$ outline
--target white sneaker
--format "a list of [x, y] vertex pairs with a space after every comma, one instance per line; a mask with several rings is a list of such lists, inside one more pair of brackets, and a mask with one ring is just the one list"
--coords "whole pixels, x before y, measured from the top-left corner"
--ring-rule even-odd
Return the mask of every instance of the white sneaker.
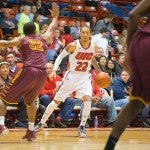
[[[78, 129], [78, 134], [80, 138], [86, 138], [87, 136], [85, 131], [85, 127], [83, 127], [79, 126]], [[82, 130], [82, 128], [83, 128], [83, 129]]]

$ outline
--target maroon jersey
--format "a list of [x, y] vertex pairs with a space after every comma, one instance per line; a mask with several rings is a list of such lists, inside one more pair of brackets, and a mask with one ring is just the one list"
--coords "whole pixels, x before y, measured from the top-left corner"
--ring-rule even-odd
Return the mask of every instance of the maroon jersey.
[[45, 81], [46, 77], [46, 73], [45, 69], [46, 63], [46, 54], [47, 46], [46, 41], [41, 37], [35, 36], [31, 36], [29, 37], [24, 37], [23, 41], [22, 42], [21, 49], [20, 49], [22, 54], [24, 66], [20, 71], [18, 71], [16, 75], [11, 79], [9, 83], [3, 90], [0, 94], [0, 99], [1, 99], [7, 103], [10, 104], [17, 104], [19, 99], [22, 97], [24, 97], [24, 101], [27, 105], [31, 105], [35, 98], [36, 97], [37, 97]]
[[21, 45], [20, 51], [22, 54], [23, 62], [24, 66], [27, 66], [39, 68], [45, 68], [46, 62], [46, 53], [48, 46], [47, 48], [47, 44], [46, 42], [42, 37], [38, 36], [31, 36], [29, 37], [25, 37], [22, 42], [22, 47]]
[[149, 45], [150, 39], [150, 21], [148, 21], [148, 22], [142, 25], [139, 29], [133, 36], [130, 43], [128, 50], [129, 55], [129, 59], [131, 71], [130, 73], [133, 87], [132, 86], [131, 97], [132, 100], [137, 99], [144, 103], [145, 105], [150, 103], [150, 82], [149, 84], [150, 78], [150, 66], [149, 68], [150, 60], [150, 43]]

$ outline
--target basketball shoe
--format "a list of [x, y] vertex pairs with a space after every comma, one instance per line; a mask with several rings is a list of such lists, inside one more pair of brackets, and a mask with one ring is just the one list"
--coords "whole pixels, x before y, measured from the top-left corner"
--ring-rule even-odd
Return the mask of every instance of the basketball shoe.
[[4, 125], [0, 125], [0, 136], [7, 134], [9, 132], [8, 128]]
[[84, 138], [88, 137], [87, 136], [85, 130], [85, 126], [79, 126], [78, 129], [78, 133], [79, 137]]
[[43, 129], [43, 125], [40, 121], [36, 126], [35, 124], [34, 131], [37, 132], [38, 132], [42, 130]]
[[36, 139], [36, 132], [35, 131], [31, 131], [28, 129], [27, 128], [26, 134], [23, 136], [22, 141], [35, 141]]

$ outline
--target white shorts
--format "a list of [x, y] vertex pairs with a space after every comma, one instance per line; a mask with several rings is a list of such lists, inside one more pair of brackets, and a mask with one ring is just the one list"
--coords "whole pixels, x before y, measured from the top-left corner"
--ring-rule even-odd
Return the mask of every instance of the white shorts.
[[76, 96], [75, 97], [81, 100], [83, 99], [83, 96], [88, 95], [88, 96], [92, 96], [92, 89], [91, 78], [91, 74], [89, 73], [79, 73], [68, 71], [67, 71], [64, 77], [64, 78], [63, 82], [55, 96], [54, 99], [55, 100], [64, 102], [67, 97], [71, 97], [69, 96], [73, 93], [71, 92], [76, 92]]

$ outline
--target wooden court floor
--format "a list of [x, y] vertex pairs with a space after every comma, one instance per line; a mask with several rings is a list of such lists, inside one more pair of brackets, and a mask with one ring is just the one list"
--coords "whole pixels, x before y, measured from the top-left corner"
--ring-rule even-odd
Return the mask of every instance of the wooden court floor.
[[[19, 139], [25, 134], [25, 129], [10, 129], [10, 133], [5, 136], [0, 136], [0, 150], [103, 150], [105, 144], [108, 136], [111, 130], [111, 128], [101, 128], [95, 129], [93, 128], [87, 129], [87, 133], [88, 137], [86, 138], [79, 138], [77, 133], [77, 129], [75, 128], [60, 129], [56, 129], [48, 128], [50, 129], [45, 128], [44, 130], [38, 133], [37, 134], [37, 140], [33, 142], [23, 142]], [[122, 136], [115, 149], [116, 150], [150, 150], [150, 128], [127, 128], [123, 135]]]

